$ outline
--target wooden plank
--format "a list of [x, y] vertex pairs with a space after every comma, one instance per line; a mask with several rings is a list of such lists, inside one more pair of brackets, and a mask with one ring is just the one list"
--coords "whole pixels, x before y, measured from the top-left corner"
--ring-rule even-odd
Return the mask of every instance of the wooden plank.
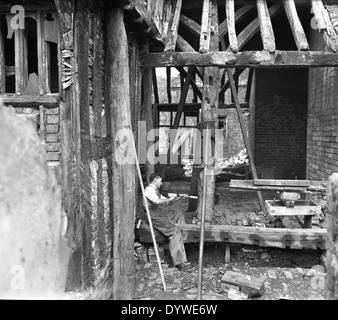
[[[238, 36], [237, 38], [239, 46], [239, 50], [241, 50], [246, 43], [257, 33], [260, 28], [260, 20], [261, 19], [257, 18], [251, 22]], [[277, 14], [282, 11], [282, 5], [281, 3], [277, 3], [273, 5], [268, 9], [268, 13], [271, 19]]]
[[38, 107], [43, 104], [45, 108], [54, 108], [58, 106], [60, 102], [60, 95], [58, 94], [52, 94], [40, 96], [41, 95], [28, 95], [4, 94], [0, 96], [3, 100], [3, 103], [6, 104], [12, 105], [15, 107], [21, 107], [25, 106], [30, 107]]
[[202, 17], [200, 40], [199, 51], [200, 53], [204, 53], [209, 51], [210, 39], [210, 26], [211, 22], [210, 15], [210, 0], [204, 0], [203, 2]]
[[[307, 248], [310, 249], [324, 249], [327, 233], [326, 229], [300, 229], [278, 228], [269, 228], [247, 227], [223, 225], [205, 225], [205, 242], [218, 242], [233, 243], [253, 245], [257, 245], [263, 247], [267, 247], [299, 249]], [[181, 231], [182, 236], [185, 243], [199, 243], [200, 226], [192, 224], [177, 224]]]
[[254, 179], [253, 181], [254, 185], [269, 186], [282, 186], [301, 187], [309, 187], [311, 183], [310, 180], [277, 180], [259, 179]]
[[272, 200], [266, 200], [265, 203], [267, 211], [270, 215], [275, 216], [313, 216], [321, 213], [321, 207], [313, 202], [308, 200], [301, 200], [295, 201], [295, 206], [293, 207], [287, 207], [279, 200], [274, 201]]
[[[161, 111], [176, 111], [178, 106], [178, 104], [176, 103], [167, 104], [169, 103], [163, 103], [165, 104], [157, 104], [157, 108]], [[201, 107], [202, 103], [185, 103], [184, 106], [184, 110], [188, 112], [198, 112]], [[231, 109], [236, 108], [235, 104], [222, 104], [218, 103], [218, 109]], [[242, 103], [241, 106], [242, 109], [248, 109], [249, 105], [246, 103]]]
[[37, 32], [38, 54], [38, 67], [39, 91], [40, 95], [42, 95], [46, 93], [46, 86], [47, 72], [46, 65], [47, 53], [47, 49], [45, 40], [44, 27], [44, 13], [38, 10], [37, 15]]
[[15, 85], [17, 94], [21, 94], [25, 91], [28, 79], [28, 60], [27, 43], [26, 34], [24, 29], [18, 29], [20, 28], [14, 30], [15, 38]]
[[[255, 4], [245, 4], [235, 12], [235, 23], [238, 23], [246, 17], [255, 6]], [[228, 26], [227, 19], [225, 19], [219, 26], [219, 34], [220, 38], [224, 37], [228, 31]]]
[[230, 46], [230, 48], [233, 52], [237, 52], [238, 50], [238, 44], [236, 32], [235, 23], [235, 13], [234, 0], [226, 0], [226, 5], [225, 3], [226, 11], [226, 18], [228, 29], [228, 34]]
[[[132, 227], [134, 223], [135, 193], [135, 167], [125, 163], [120, 163], [116, 157], [120, 151], [118, 142], [113, 144], [112, 191], [114, 198], [111, 215], [113, 220], [113, 226], [112, 257], [114, 257], [112, 263], [113, 298], [118, 300], [131, 298], [133, 293], [134, 255], [134, 232]], [[122, 10], [113, 8], [108, 12], [107, 19], [107, 58], [106, 62], [108, 78], [106, 82], [107, 98], [106, 104], [110, 105], [112, 133], [113, 138], [119, 129], [131, 129], [131, 119], [129, 85], [128, 42], [124, 22], [124, 16]], [[151, 92], [151, 70], [147, 70], [150, 75], [150, 94]], [[149, 78], [145, 75], [145, 79]]]
[[170, 67], [167, 67], [166, 70], [167, 87], [167, 93], [168, 103], [171, 103], [171, 71]]
[[196, 22], [192, 19], [191, 19], [185, 15], [181, 13], [180, 16], [180, 23], [187, 29], [195, 35], [195, 36], [200, 37], [201, 31], [201, 26]]
[[205, 67], [209, 66], [226, 67], [230, 68], [237, 67], [261, 68], [265, 67], [274, 68], [297, 67], [301, 68], [320, 67], [338, 67], [338, 54], [319, 51], [308, 51], [304, 52], [294, 51], [278, 51], [271, 53], [264, 51], [247, 51], [245, 52], [240, 52], [236, 54], [231, 52], [210, 52], [203, 54], [191, 52], [157, 53], [149, 53], [141, 57], [141, 67], [162, 67], [197, 66]]
[[156, 104], [160, 103], [159, 102], [159, 96], [157, 82], [156, 69], [154, 68], [152, 68], [152, 74], [153, 88], [155, 103]]
[[249, 73], [248, 76], [246, 92], [245, 97], [245, 101], [248, 102], [249, 102], [252, 90], [253, 81], [254, 71], [253, 69], [249, 69]]
[[4, 38], [3, 29], [2, 31], [1, 23], [3, 18], [0, 15], [0, 94], [6, 92], [6, 79], [5, 60], [5, 55]]
[[266, 50], [270, 52], [274, 52], [276, 48], [274, 34], [270, 17], [267, 5], [266, 0], [257, 0], [257, 4], [258, 14], [260, 24], [261, 36], [263, 43], [264, 50]]
[[263, 296], [265, 290], [264, 285], [264, 278], [262, 277], [258, 277], [245, 275], [237, 272], [230, 271], [226, 271], [221, 280], [224, 283], [236, 286], [240, 288], [242, 293], [243, 292], [248, 295], [249, 299], [251, 297]]
[[284, 0], [283, 2], [285, 11], [294, 37], [295, 42], [297, 46], [298, 50], [309, 50], [309, 44], [306, 37], [303, 27], [299, 18], [298, 15], [294, 0]]
[[73, 0], [54, 0], [58, 15], [58, 19], [60, 28], [61, 42], [60, 49], [73, 50], [74, 46], [73, 27], [74, 23], [74, 19], [75, 1]]
[[269, 190], [282, 191], [305, 191], [307, 187], [300, 187], [280, 186], [261, 186], [255, 185], [253, 184], [253, 180], [231, 180], [230, 183], [230, 187], [233, 188], [239, 189], [254, 190], [260, 190], [265, 191]]
[[181, 8], [182, 4], [182, 0], [176, 0], [176, 4], [173, 19], [172, 25], [170, 30], [167, 34], [165, 42], [165, 47], [164, 51], [175, 51], [179, 25]]

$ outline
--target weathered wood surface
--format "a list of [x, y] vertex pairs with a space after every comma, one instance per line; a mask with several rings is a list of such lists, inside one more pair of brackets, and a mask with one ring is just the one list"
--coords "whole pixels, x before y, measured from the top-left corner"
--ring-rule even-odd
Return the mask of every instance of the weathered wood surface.
[[176, 4], [174, 12], [172, 24], [170, 29], [167, 33], [165, 43], [165, 47], [164, 51], [175, 51], [179, 25], [181, 8], [182, 4], [182, 0], [176, 0]]
[[253, 180], [231, 180], [230, 183], [230, 187], [233, 188], [241, 189], [256, 190], [263, 190], [261, 191], [267, 190], [286, 191], [305, 191], [307, 187], [301, 187], [281, 186], [265, 186], [255, 185], [253, 184]]
[[[326, 229], [299, 229], [277, 228], [239, 227], [241, 226], [215, 225], [205, 225], [205, 242], [217, 242], [234, 243], [254, 245], [265, 247], [269, 247], [299, 249], [305, 248], [314, 249], [324, 249], [325, 247], [326, 236], [327, 232]], [[183, 225], [178, 225], [181, 231], [183, 239], [185, 243], [194, 243], [199, 242], [200, 230], [200, 226], [192, 224], [181, 224]]]
[[[132, 226], [134, 225], [135, 189], [135, 167], [126, 163], [120, 163], [116, 157], [119, 155], [123, 157], [124, 152], [132, 152], [124, 149], [116, 140], [113, 146], [112, 191], [114, 196], [112, 216], [113, 218], [113, 240], [112, 247], [113, 267], [113, 299], [131, 299], [133, 291], [134, 261], [134, 234]], [[106, 74], [107, 78], [107, 99], [106, 103], [110, 105], [112, 132], [112, 137], [121, 129], [131, 129], [130, 103], [129, 88], [130, 83], [129, 78], [128, 47], [127, 37], [123, 19], [123, 12], [119, 9], [111, 9], [108, 15], [107, 22], [107, 58], [106, 62], [107, 70]], [[150, 76], [150, 94], [151, 92], [151, 70], [149, 70]]]
[[47, 90], [47, 86], [46, 82], [48, 79], [47, 75], [49, 70], [48, 69], [49, 63], [47, 63], [47, 45], [45, 41], [44, 15], [44, 13], [38, 10], [37, 15], [37, 32], [38, 54], [38, 70], [39, 78], [38, 76], [39, 86], [39, 91], [40, 95], [41, 95], [45, 94]]
[[[252, 9], [257, 6], [253, 3], [249, 3], [251, 4], [246, 4], [244, 5], [236, 11], [235, 12], [235, 22], [238, 23], [243, 19], [249, 14], [250, 14], [251, 9]], [[226, 18], [219, 26], [219, 35], [221, 39], [228, 31], [228, 23]]]
[[[197, 85], [195, 81], [194, 81], [192, 77], [191, 76], [190, 83], [190, 84], [194, 91], [194, 95], [195, 93], [200, 99], [201, 101], [202, 99], [202, 93], [200, 89]], [[187, 73], [184, 69], [183, 67], [180, 67], [176, 69], [186, 78], [187, 77]]]
[[267, 186], [271, 185], [272, 186], [286, 186], [309, 187], [311, 183], [310, 180], [276, 180], [258, 179], [254, 179], [253, 181], [254, 185], [258, 185]]
[[326, 282], [326, 290], [325, 295], [326, 299], [333, 300], [338, 300], [338, 173], [335, 173], [329, 177], [327, 188], [327, 202], [328, 213], [326, 218], [327, 220], [327, 235], [326, 248], [327, 252], [326, 257], [327, 277]]
[[15, 72], [15, 88], [17, 94], [23, 94], [27, 84], [28, 80], [28, 55], [27, 40], [25, 30], [19, 28], [15, 30], [15, 67], [16, 65]]
[[265, 291], [264, 284], [265, 280], [263, 279], [265, 278], [246, 275], [236, 272], [230, 271], [226, 271], [221, 280], [224, 283], [236, 286], [240, 288], [242, 292], [246, 293], [247, 294], [249, 298], [254, 297], [258, 297], [263, 295]]
[[104, 137], [106, 138], [91, 140], [91, 158], [95, 160], [104, 158], [105, 157], [110, 156], [112, 153], [112, 139], [109, 137]]
[[313, 12], [314, 13], [318, 29], [323, 35], [324, 40], [329, 50], [333, 51], [334, 52], [338, 52], [338, 30], [336, 30], [331, 20], [330, 14], [323, 4], [322, 0], [311, 0]]
[[171, 103], [171, 71], [170, 67], [168, 67], [166, 68], [166, 72], [167, 88], [166, 86], [167, 90], [167, 95], [168, 103]]
[[180, 18], [180, 23], [186, 28], [192, 32], [195, 36], [200, 37], [201, 30], [201, 26], [198, 23], [181, 13]]
[[275, 39], [273, 30], [270, 16], [266, 1], [267, 0], [257, 0], [257, 4], [258, 14], [260, 24], [261, 36], [263, 44], [264, 50], [266, 50], [270, 52], [274, 52], [276, 48]]
[[293, 51], [275, 51], [275, 53], [271, 53], [264, 51], [252, 51], [240, 52], [236, 54], [231, 52], [215, 52], [202, 53], [193, 52], [156, 53], [151, 53], [141, 56], [141, 67], [164, 67], [195, 66], [200, 66], [205, 67], [209, 66], [226, 67], [241, 67], [260, 68], [267, 67], [271, 68], [294, 67], [301, 67], [305, 68], [310, 67], [338, 67], [338, 54], [320, 51], [309, 51], [305, 52]]
[[234, 0], [226, 0], [225, 6], [226, 8], [226, 18], [228, 29], [228, 34], [230, 46], [230, 48], [233, 52], [237, 52], [238, 50], [238, 44], [236, 32], [235, 23], [235, 13]]
[[60, 47], [62, 51], [62, 49], [73, 50], [74, 46], [74, 42], [73, 27], [74, 20], [75, 0], [54, 0], [55, 5], [57, 9], [60, 29], [61, 46]]
[[204, 0], [203, 3], [201, 26], [200, 42], [199, 47], [199, 52], [204, 53], [209, 51], [210, 41], [211, 18], [210, 15], [210, 4], [211, 0]]
[[[158, 107], [159, 111], [176, 111], [178, 106], [178, 104], [176, 103], [165, 103], [163, 104], [157, 104], [157, 109]], [[185, 103], [184, 106], [184, 110], [189, 112], [190, 111], [197, 111], [200, 109], [202, 104], [200, 103]], [[236, 108], [235, 104], [231, 104], [219, 103], [218, 105], [218, 109], [231, 109]], [[249, 107], [248, 104], [249, 103], [242, 103], [241, 106], [242, 109], [246, 109]]]
[[295, 202], [295, 206], [293, 207], [287, 207], [281, 203], [283, 202], [279, 200], [275, 201], [271, 200], [266, 200], [265, 203], [267, 212], [271, 215], [274, 216], [312, 216], [321, 214], [321, 206], [318, 205], [311, 201], [300, 200], [296, 201]]
[[37, 107], [41, 105], [42, 105], [46, 108], [53, 108], [58, 107], [60, 102], [60, 98], [59, 94], [39, 95], [30, 95], [2, 94], [0, 96], [2, 99], [4, 104], [9, 104], [14, 106], [15, 107]]
[[285, 11], [294, 37], [295, 42], [297, 46], [298, 50], [309, 50], [309, 44], [306, 37], [303, 27], [297, 13], [297, 11], [294, 0], [284, 0], [283, 2]]
[[152, 74], [153, 88], [155, 104], [158, 104], [159, 102], [159, 95], [157, 81], [156, 69], [154, 67], [152, 70]]

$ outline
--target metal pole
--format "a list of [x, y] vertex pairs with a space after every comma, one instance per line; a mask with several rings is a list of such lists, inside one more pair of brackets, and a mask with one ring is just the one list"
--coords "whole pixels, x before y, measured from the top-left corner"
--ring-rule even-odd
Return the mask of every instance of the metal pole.
[[209, 138], [210, 129], [209, 128], [209, 124], [207, 124], [206, 127], [206, 141], [205, 146], [204, 161], [203, 188], [202, 207], [202, 211], [200, 235], [199, 258], [198, 282], [198, 289], [197, 298], [198, 300], [202, 300], [202, 282], [203, 260], [204, 243], [205, 229], [205, 219], [206, 203], [207, 173], [208, 148]]
[[144, 203], [147, 215], [151, 233], [155, 252], [159, 268], [163, 286], [164, 291], [168, 291], [166, 289], [166, 285], [162, 267], [161, 262], [159, 256], [157, 245], [154, 232], [151, 218], [150, 214], [147, 200], [145, 195], [145, 191], [143, 183], [142, 176], [140, 169], [139, 162], [136, 150], [133, 134], [131, 130], [130, 131], [130, 138], [131, 144], [135, 158], [135, 162], [138, 174], [138, 176], [142, 192], [143, 201]]

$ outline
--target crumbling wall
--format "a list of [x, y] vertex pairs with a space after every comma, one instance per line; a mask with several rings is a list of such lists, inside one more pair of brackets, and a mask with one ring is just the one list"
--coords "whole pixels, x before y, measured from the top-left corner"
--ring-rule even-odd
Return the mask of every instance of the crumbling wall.
[[328, 209], [327, 220], [327, 236], [326, 247], [327, 251], [326, 260], [327, 273], [326, 282], [326, 299], [338, 300], [338, 173], [336, 173], [329, 177], [327, 189], [327, 205]]
[[[338, 171], [338, 114], [337, 110], [338, 100], [338, 68], [315, 68], [309, 70], [309, 96], [308, 119], [307, 148], [307, 166], [306, 170], [307, 178], [311, 180], [324, 181], [333, 173]], [[312, 30], [310, 45], [312, 50], [325, 50], [325, 45], [322, 36], [318, 30]]]
[[62, 235], [63, 225], [65, 218], [61, 206], [60, 191], [54, 175], [48, 168], [45, 149], [32, 123], [17, 116], [14, 110], [1, 104], [0, 109], [0, 236], [0, 298], [48, 298], [64, 292], [69, 254], [69, 250]]

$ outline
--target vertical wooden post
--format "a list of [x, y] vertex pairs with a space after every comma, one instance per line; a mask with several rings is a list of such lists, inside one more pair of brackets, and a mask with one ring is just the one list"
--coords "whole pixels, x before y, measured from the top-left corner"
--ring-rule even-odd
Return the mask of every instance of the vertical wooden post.
[[[122, 299], [131, 299], [133, 294], [134, 260], [134, 228], [135, 186], [135, 169], [133, 165], [117, 161], [116, 154], [119, 150], [118, 142], [113, 142], [113, 155], [112, 186], [114, 198], [113, 205], [113, 242], [112, 246], [113, 266], [113, 299], [117, 300]], [[106, 90], [107, 96], [106, 103], [110, 105], [112, 130], [113, 138], [120, 129], [131, 129], [130, 100], [128, 50], [128, 45], [126, 32], [123, 20], [123, 14], [120, 9], [112, 8], [107, 17], [107, 31]], [[147, 70], [147, 75], [148, 85], [152, 86], [151, 77], [151, 70]]]
[[28, 79], [28, 62], [27, 47], [26, 30], [19, 28], [15, 30], [15, 71], [16, 93], [18, 94], [22, 94], [26, 88], [27, 83]]
[[2, 18], [0, 15], [0, 93], [4, 93], [6, 90], [6, 85], [5, 66], [5, 57], [4, 38], [3, 31], [1, 26]]
[[326, 299], [331, 300], [338, 300], [338, 173], [335, 173], [329, 177], [327, 188], [327, 200], [326, 202], [328, 210], [327, 218], [327, 233], [326, 248], [327, 252], [326, 257], [326, 262], [327, 272], [325, 294]]
[[40, 95], [42, 95], [46, 93], [46, 87], [47, 73], [46, 66], [47, 50], [44, 33], [44, 19], [43, 12], [39, 11], [37, 13], [37, 31], [38, 53], [38, 72], [39, 78], [38, 76], [39, 84], [39, 91]]
[[[146, 127], [147, 135], [154, 127], [153, 123], [152, 100], [152, 69], [148, 68], [144, 70], [142, 86], [143, 94], [143, 100], [141, 106], [141, 119], [146, 121]], [[155, 155], [150, 155], [151, 157], [150, 162], [147, 158], [147, 167], [146, 180], [146, 184], [149, 184], [149, 178], [152, 173], [154, 173], [154, 167]], [[149, 52], [149, 43], [144, 43], [142, 50], [144, 52]], [[151, 142], [147, 142], [147, 151], [154, 142], [149, 141]]]
[[[220, 82], [220, 75], [219, 68], [212, 67], [204, 68], [203, 91], [203, 96], [201, 110], [202, 129], [205, 129], [207, 125], [211, 131], [211, 147], [208, 148], [208, 154], [202, 153], [205, 157], [203, 161], [204, 165], [208, 162], [210, 158], [215, 156], [215, 145], [214, 141], [215, 137], [215, 131], [218, 115], [219, 88]], [[200, 46], [200, 51], [218, 51], [219, 47], [218, 20], [218, 11], [217, 1], [213, 0], [204, 0], [203, 13], [206, 19], [209, 19], [209, 24], [202, 26]], [[206, 206], [205, 221], [211, 224], [214, 213], [214, 201], [215, 179], [214, 174], [208, 174], [206, 177]], [[200, 178], [198, 204], [197, 212], [198, 220], [201, 220], [202, 215], [203, 201], [202, 202], [203, 195], [204, 173], [205, 168], [200, 171]], [[203, 148], [206, 143], [210, 143], [210, 141], [205, 141], [203, 133]], [[207, 9], [210, 3], [210, 14]], [[207, 168], [210, 173], [214, 169]], [[204, 33], [202, 29], [206, 29]]]
[[167, 91], [168, 103], [171, 103], [172, 102], [171, 95], [171, 68], [169, 67], [166, 68], [167, 84]]

